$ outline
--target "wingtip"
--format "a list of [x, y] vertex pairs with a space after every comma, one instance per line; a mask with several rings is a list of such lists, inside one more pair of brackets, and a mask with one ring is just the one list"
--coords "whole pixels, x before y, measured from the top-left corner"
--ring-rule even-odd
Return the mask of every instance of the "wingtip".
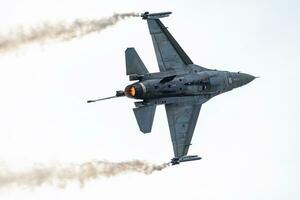
[[143, 18], [141, 19], [156, 19], [160, 18], [167, 17], [171, 14], [173, 13], [169, 11], [167, 12], [151, 13], [150, 14], [147, 10], [146, 12], [140, 14], [139, 16]]

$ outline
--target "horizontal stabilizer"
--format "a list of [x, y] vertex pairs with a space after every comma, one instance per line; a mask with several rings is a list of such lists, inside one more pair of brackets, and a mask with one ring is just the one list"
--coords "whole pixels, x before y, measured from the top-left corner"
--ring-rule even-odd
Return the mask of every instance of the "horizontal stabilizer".
[[151, 132], [154, 116], [155, 115], [156, 105], [151, 105], [149, 106], [143, 106], [135, 108], [133, 108], [134, 113], [138, 124], [140, 129], [143, 133], [147, 133]]
[[149, 73], [147, 69], [134, 48], [127, 48], [125, 52], [126, 64], [126, 74], [129, 75], [135, 74], [139, 75], [143, 75]]

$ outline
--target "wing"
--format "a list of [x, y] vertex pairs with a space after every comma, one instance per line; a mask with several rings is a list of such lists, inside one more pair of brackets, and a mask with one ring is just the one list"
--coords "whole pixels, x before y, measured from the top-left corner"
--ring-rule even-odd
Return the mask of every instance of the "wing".
[[163, 24], [159, 19], [155, 19], [149, 18], [147, 21], [149, 29], [152, 39], [160, 71], [174, 70], [179, 69], [183, 69], [188, 65], [193, 63], [192, 61], [180, 46], [174, 38]]
[[202, 104], [179, 103], [173, 103], [171, 104], [167, 104], [165, 105], [168, 121], [173, 147], [175, 157], [179, 158], [186, 155], [188, 152], [189, 147], [191, 143], [191, 141], [198, 117]]

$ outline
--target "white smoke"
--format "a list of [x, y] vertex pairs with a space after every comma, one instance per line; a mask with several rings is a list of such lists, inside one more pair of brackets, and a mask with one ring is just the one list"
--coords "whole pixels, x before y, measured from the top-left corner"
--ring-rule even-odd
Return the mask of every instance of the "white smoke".
[[138, 160], [134, 160], [132, 161], [119, 162], [99, 161], [92, 161], [86, 162], [82, 164], [61, 164], [49, 165], [37, 164], [31, 169], [24, 171], [12, 171], [6, 168], [0, 168], [0, 188], [7, 187], [28, 187], [30, 188], [44, 185], [45, 184], [49, 184], [57, 186], [63, 188], [69, 183], [74, 182], [78, 182], [82, 188], [87, 181], [98, 179], [102, 177], [111, 177], [130, 172], [142, 173], [147, 175], [152, 173], [155, 171], [160, 171], [164, 169], [168, 166], [168, 163], [163, 164], [159, 165], [151, 164], [147, 162]]
[[38, 43], [43, 44], [50, 41], [69, 41], [75, 38], [79, 38], [94, 32], [98, 32], [110, 26], [114, 25], [121, 20], [129, 17], [138, 16], [137, 14], [133, 13], [123, 13], [119, 14], [115, 14], [111, 16], [106, 18], [86, 20], [82, 19], [77, 19], [71, 23], [61, 22], [54, 23], [46, 22], [38, 26], [34, 27], [27, 27], [27, 28], [20, 26], [13, 30], [10, 30], [8, 34], [0, 33], [0, 53], [5, 53], [16, 50], [23, 46], [34, 43]]

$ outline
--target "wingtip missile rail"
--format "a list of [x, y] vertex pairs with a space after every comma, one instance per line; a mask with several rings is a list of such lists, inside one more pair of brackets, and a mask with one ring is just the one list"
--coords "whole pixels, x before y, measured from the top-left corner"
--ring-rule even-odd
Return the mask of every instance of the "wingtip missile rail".
[[167, 17], [171, 14], [173, 13], [171, 12], [164, 12], [154, 13], [150, 13], [147, 11], [143, 13], [142, 13], [136, 16], [142, 17], [142, 19], [156, 19], [160, 18]]
[[170, 164], [175, 165], [182, 163], [180, 162], [185, 162], [198, 160], [203, 159], [197, 155], [190, 155], [188, 156], [183, 156], [179, 158], [176, 158], [176, 157], [172, 159], [171, 160]]

